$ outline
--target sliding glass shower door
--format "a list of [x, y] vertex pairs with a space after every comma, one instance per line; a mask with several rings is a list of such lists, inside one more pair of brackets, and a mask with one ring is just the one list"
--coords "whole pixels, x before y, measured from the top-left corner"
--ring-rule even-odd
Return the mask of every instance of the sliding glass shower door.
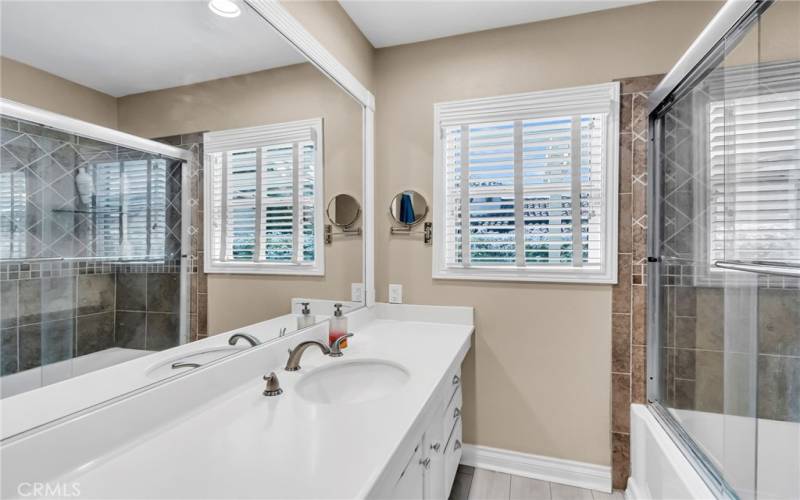
[[800, 283], [800, 145], [800, 3], [778, 2], [759, 6], [735, 29], [729, 33], [684, 84], [673, 92], [672, 101], [654, 117], [655, 149], [653, 220], [657, 232], [651, 250], [658, 261], [650, 266], [655, 333], [650, 368], [656, 367], [649, 397], [684, 451], [720, 497], [757, 498], [800, 498]]

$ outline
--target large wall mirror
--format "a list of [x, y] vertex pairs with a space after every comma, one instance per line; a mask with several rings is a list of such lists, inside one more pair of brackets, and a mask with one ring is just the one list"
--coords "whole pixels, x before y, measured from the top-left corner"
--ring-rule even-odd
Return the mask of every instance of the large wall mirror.
[[0, 172], [0, 311], [2, 315], [2, 373], [0, 389], [6, 409], [37, 391], [53, 390], [53, 383], [94, 384], [99, 380], [122, 380], [113, 387], [91, 390], [40, 418], [56, 417], [61, 409], [73, 411], [188, 371], [294, 331], [311, 320], [300, 316], [300, 303], [309, 302], [313, 321], [325, 320], [338, 302], [348, 311], [364, 305], [365, 260], [363, 236], [353, 237], [325, 246], [326, 202], [338, 193], [363, 193], [364, 106], [319, 70], [245, 2], [218, 2], [230, 12], [206, 1], [3, 2], [0, 71], [2, 75], [2, 163]]

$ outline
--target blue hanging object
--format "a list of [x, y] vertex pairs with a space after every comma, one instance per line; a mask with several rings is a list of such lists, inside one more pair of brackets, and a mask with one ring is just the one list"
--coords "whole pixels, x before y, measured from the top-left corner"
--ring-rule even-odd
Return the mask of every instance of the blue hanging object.
[[399, 218], [401, 222], [410, 225], [416, 222], [411, 196], [405, 193], [401, 195], [400, 206], [400, 211]]

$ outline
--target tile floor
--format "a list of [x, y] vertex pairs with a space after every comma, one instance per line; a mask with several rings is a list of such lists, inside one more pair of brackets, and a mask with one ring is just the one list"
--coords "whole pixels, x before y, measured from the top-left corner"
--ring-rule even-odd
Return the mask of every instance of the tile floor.
[[449, 500], [624, 500], [624, 495], [620, 490], [609, 493], [574, 487], [497, 472], [460, 465]]

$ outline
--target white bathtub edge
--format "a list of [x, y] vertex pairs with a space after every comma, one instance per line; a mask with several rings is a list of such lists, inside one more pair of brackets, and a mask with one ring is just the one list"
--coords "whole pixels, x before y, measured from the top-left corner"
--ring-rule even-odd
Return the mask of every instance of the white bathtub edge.
[[712, 492], [659, 423], [645, 404], [631, 404], [631, 444], [630, 448], [631, 466], [631, 473], [626, 490], [625, 497], [632, 500], [645, 499], [654, 499], [685, 498], [700, 499], [715, 498]]

